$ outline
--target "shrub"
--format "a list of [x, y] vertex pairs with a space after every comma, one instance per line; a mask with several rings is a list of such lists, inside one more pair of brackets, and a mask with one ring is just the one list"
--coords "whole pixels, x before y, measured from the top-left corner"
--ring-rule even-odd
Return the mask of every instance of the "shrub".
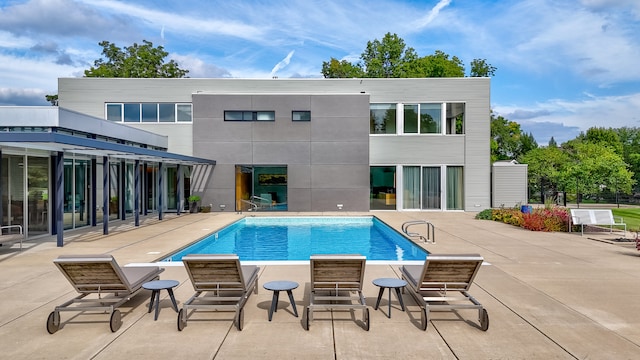
[[484, 220], [492, 220], [492, 215], [493, 209], [487, 209], [483, 210], [477, 214], [476, 214], [475, 218], [477, 219]]
[[568, 229], [570, 215], [566, 208], [546, 205], [545, 208], [536, 208], [530, 213], [522, 213], [519, 208], [510, 208], [488, 209], [484, 210], [476, 215], [476, 219], [489, 219], [535, 231], [567, 231]]

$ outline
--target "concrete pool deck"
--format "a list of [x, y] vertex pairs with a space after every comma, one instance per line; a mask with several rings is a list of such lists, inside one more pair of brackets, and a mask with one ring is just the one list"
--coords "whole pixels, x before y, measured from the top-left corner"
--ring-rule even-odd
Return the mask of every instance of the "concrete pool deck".
[[[176, 331], [177, 316], [165, 291], [161, 293], [161, 309], [157, 322], [148, 311], [150, 291], [142, 291], [122, 307], [123, 325], [116, 333], [110, 332], [108, 314], [62, 313], [62, 328], [53, 335], [47, 333], [45, 325], [48, 314], [58, 305], [76, 296], [76, 292], [52, 262], [58, 255], [112, 253], [120, 264], [151, 262], [243, 216], [230, 212], [168, 216], [162, 221], [145, 220], [138, 229], [125, 224], [111, 228], [109, 236], [101, 236], [101, 227], [65, 233], [65, 247], [57, 248], [53, 238], [25, 242], [24, 249], [0, 247], [0, 340], [4, 357], [15, 359], [91, 359], [135, 358], [250, 359], [272, 358], [293, 359], [362, 359], [366, 358], [439, 359], [632, 359], [640, 357], [640, 288], [638, 284], [640, 256], [633, 243], [614, 243], [608, 234], [544, 233], [532, 232], [496, 222], [475, 220], [472, 213], [406, 212], [379, 212], [365, 213], [324, 213], [320, 215], [375, 215], [398, 230], [405, 221], [427, 219], [435, 225], [437, 243], [422, 245], [432, 253], [480, 253], [486, 260], [470, 292], [489, 310], [490, 326], [487, 332], [479, 330], [476, 310], [433, 313], [427, 331], [419, 330], [420, 312], [409, 294], [403, 294], [407, 312], [401, 312], [397, 300], [392, 296], [392, 317], [387, 319], [387, 299], [383, 298], [380, 309], [373, 311], [378, 289], [370, 282], [377, 277], [398, 277], [397, 265], [367, 265], [364, 291], [371, 314], [371, 331], [364, 331], [349, 313], [315, 313], [308, 332], [302, 326], [304, 305], [308, 304], [309, 265], [262, 265], [259, 282], [260, 292], [250, 297], [245, 307], [244, 330], [238, 331], [232, 323], [232, 313], [196, 313], [182, 332]], [[301, 285], [293, 292], [300, 317], [294, 317], [286, 297], [281, 297], [271, 323], [267, 319], [272, 293], [261, 287], [266, 282], [281, 279], [293, 280]], [[179, 306], [194, 293], [183, 267], [167, 266], [160, 279], [176, 279], [181, 283], [174, 291]], [[261, 216], [277, 215], [257, 213]]]

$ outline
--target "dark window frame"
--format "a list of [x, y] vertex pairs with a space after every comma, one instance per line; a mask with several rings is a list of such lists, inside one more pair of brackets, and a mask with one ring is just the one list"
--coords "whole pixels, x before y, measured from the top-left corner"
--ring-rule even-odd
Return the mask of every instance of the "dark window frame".
[[[254, 111], [242, 110], [225, 110], [223, 117], [224, 121], [233, 121], [244, 122], [251, 121], [266, 122], [275, 121], [275, 111], [267, 110]], [[265, 113], [272, 114], [271, 119], [265, 120], [258, 119], [258, 114], [267, 114]], [[231, 114], [240, 115], [240, 119], [231, 117]]]

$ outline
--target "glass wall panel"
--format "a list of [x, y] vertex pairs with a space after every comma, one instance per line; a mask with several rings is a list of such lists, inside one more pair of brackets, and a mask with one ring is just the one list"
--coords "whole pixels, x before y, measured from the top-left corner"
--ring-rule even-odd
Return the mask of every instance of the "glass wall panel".
[[120, 104], [107, 104], [106, 107], [107, 116], [107, 120], [114, 121], [118, 121], [118, 122], [122, 121], [122, 105]]
[[110, 170], [109, 179], [109, 219], [111, 220], [119, 218], [119, 190], [120, 184], [119, 180], [120, 172], [120, 164], [116, 163], [110, 163], [109, 166]]
[[142, 111], [142, 122], [157, 122], [158, 120], [158, 104], [156, 103], [143, 103], [142, 105], [141, 103]]
[[74, 202], [74, 193], [73, 170], [74, 172], [73, 163], [73, 159], [64, 158], [64, 178], [63, 191], [64, 195], [63, 204], [63, 229], [69, 229], [73, 228], [73, 217], [74, 211], [73, 206]]
[[128, 104], [124, 104], [124, 122], [140, 122], [140, 104], [138, 103], [132, 103]]
[[97, 184], [95, 184], [96, 190], [96, 199], [97, 203], [91, 205], [96, 207], [96, 222], [101, 223], [104, 217], [103, 196], [103, 167], [102, 158], [100, 157], [97, 161], [96, 176]]
[[160, 103], [159, 105], [158, 103], [159, 111], [159, 122], [174, 122], [175, 120], [175, 104], [173, 103]]
[[420, 133], [441, 133], [441, 106], [440, 102], [435, 104], [420, 104]]
[[258, 206], [258, 210], [269, 211], [285, 211], [288, 209], [287, 202], [287, 184], [288, 179], [286, 166], [253, 166], [253, 202]]
[[383, 209], [392, 210], [396, 209], [396, 166], [372, 166], [370, 169], [370, 187], [371, 191], [370, 196], [370, 209], [375, 210]]
[[75, 169], [74, 173], [75, 179], [75, 190], [74, 221], [74, 227], [78, 227], [85, 226], [90, 224], [89, 214], [90, 182], [90, 160], [81, 160], [75, 159]]
[[403, 166], [403, 209], [420, 209], [420, 166]]
[[126, 163], [125, 168], [125, 193], [124, 191], [125, 199], [124, 197], [125, 213], [128, 214], [132, 214], [134, 210], [135, 191], [134, 170], [134, 164], [130, 163]]
[[441, 209], [441, 176], [440, 178], [441, 171], [440, 167], [423, 167], [422, 192], [422, 205], [423, 209]]
[[447, 169], [447, 210], [464, 210], [463, 193], [463, 167], [459, 166], [448, 166]]
[[167, 167], [166, 170], [166, 182], [167, 186], [166, 197], [167, 201], [166, 202], [166, 209], [171, 210], [177, 210], [177, 193], [178, 185], [177, 168], [173, 167]]
[[370, 134], [396, 134], [396, 104], [370, 104]]
[[18, 225], [25, 226], [24, 220], [24, 199], [25, 195], [24, 188], [24, 156], [14, 155], [3, 155], [2, 181], [3, 191], [3, 197], [2, 201], [3, 205], [3, 221], [2, 225]]
[[64, 179], [63, 190], [64, 194], [63, 205], [63, 229], [71, 229], [91, 224], [90, 223], [89, 212], [90, 170], [90, 160], [66, 158], [64, 160]]
[[157, 200], [158, 178], [158, 168], [157, 164], [147, 164], [147, 170], [145, 176], [146, 190], [147, 212], [157, 212]]
[[178, 104], [177, 107], [177, 121], [180, 122], [191, 122], [192, 120], [192, 108], [191, 104]]
[[418, 104], [404, 104], [404, 133], [418, 133]]
[[465, 103], [446, 103], [446, 119], [447, 123], [446, 132], [448, 134], [464, 134], [465, 132], [464, 120], [465, 116]]

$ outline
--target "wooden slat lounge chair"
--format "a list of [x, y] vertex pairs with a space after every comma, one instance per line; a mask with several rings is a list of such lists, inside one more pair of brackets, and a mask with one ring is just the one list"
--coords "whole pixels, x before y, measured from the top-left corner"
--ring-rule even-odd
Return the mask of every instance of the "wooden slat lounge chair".
[[314, 255], [310, 256], [311, 279], [310, 304], [306, 309], [306, 330], [309, 330], [309, 325], [313, 317], [313, 311], [320, 310], [354, 310], [359, 309], [363, 310], [363, 321], [365, 330], [370, 330], [370, 320], [369, 311], [362, 292], [365, 268], [366, 257], [359, 255]]
[[253, 265], [241, 265], [238, 255], [232, 254], [192, 254], [184, 256], [182, 260], [196, 293], [183, 304], [183, 308], [179, 311], [177, 323], [178, 330], [182, 331], [187, 325], [190, 310], [227, 311], [235, 311], [234, 322], [240, 332], [243, 326], [243, 308], [252, 291], [258, 294], [258, 276], [260, 268]]
[[480, 328], [485, 332], [489, 326], [489, 320], [487, 311], [479, 302], [468, 293], [474, 279], [483, 261], [482, 257], [478, 254], [460, 255], [429, 254], [426, 259], [424, 265], [406, 265], [400, 268], [402, 278], [406, 280], [408, 284], [407, 288], [411, 294], [421, 307], [422, 330], [426, 330], [429, 322], [430, 311], [461, 309], [478, 309]]
[[[159, 279], [159, 275], [164, 269], [157, 266], [120, 267], [112, 255], [63, 255], [55, 259], [54, 263], [66, 277], [80, 295], [56, 307], [47, 320], [46, 326], [49, 333], [53, 334], [60, 328], [60, 311], [74, 311], [78, 312], [93, 311], [110, 312], [110, 328], [112, 332], [118, 331], [122, 323], [120, 311], [116, 309], [129, 300], [141, 290], [143, 283]], [[97, 295], [97, 297], [86, 298], [90, 295]]]

